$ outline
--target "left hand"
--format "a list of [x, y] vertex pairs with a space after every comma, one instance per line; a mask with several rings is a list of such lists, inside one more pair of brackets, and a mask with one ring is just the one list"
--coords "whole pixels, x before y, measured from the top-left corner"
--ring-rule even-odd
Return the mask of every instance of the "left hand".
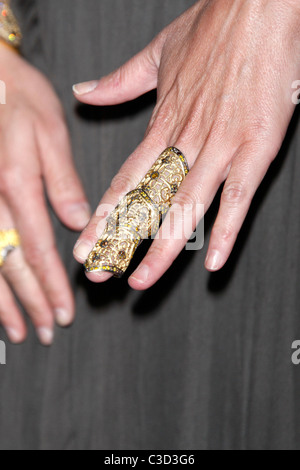
[[[112, 105], [131, 100], [157, 87], [158, 101], [143, 142], [128, 159], [112, 182], [101, 203], [116, 205], [122, 196], [134, 189], [162, 151], [171, 145], [180, 149], [185, 155], [192, 169], [175, 198], [176, 205], [201, 204], [208, 209], [220, 185], [225, 181], [219, 212], [212, 231], [206, 263], [207, 270], [216, 271], [224, 266], [232, 250], [255, 193], [280, 148], [295, 107], [292, 101], [292, 84], [300, 75], [300, 9], [298, 0], [210, 0], [198, 2], [162, 32], [148, 47], [115, 72], [99, 81], [82, 84], [75, 87], [76, 97], [83, 102], [95, 105]], [[151, 287], [167, 270], [183, 248], [187, 240], [164, 240], [156, 239], [142, 263], [129, 280], [131, 287], [142, 290]], [[95, 215], [75, 246], [75, 256], [79, 262], [83, 263], [99, 237], [99, 225], [104, 228], [105, 218]], [[94, 273], [87, 276], [94, 282], [103, 282], [111, 276], [105, 273]], [[169, 222], [176, 209], [172, 208], [168, 216]], [[193, 228], [200, 221], [193, 218]]]
[[61, 103], [47, 78], [13, 49], [0, 40], [0, 78], [5, 82], [7, 104], [0, 107], [0, 230], [15, 228], [19, 232], [22, 245], [9, 255], [0, 271], [0, 323], [13, 343], [19, 343], [25, 340], [27, 329], [23, 313], [14, 298], [14, 293], [34, 325], [41, 344], [50, 345], [54, 337], [54, 322], [67, 327], [73, 320], [75, 312], [74, 298], [65, 268], [59, 255], [45, 195], [45, 189], [47, 197], [61, 222], [74, 230], [82, 230], [86, 225], [90, 217], [88, 202], [74, 164], [68, 132]]

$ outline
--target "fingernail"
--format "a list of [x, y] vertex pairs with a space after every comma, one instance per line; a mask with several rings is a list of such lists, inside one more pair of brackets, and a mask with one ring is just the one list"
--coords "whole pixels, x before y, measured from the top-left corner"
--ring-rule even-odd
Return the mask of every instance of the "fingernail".
[[141, 265], [133, 274], [131, 277], [131, 278], [140, 283], [143, 284], [148, 280], [150, 271], [149, 267], [146, 265]]
[[59, 308], [55, 310], [55, 317], [57, 322], [60, 326], [64, 327], [68, 326], [71, 322], [72, 320], [71, 316], [69, 312], [63, 308]]
[[205, 263], [206, 268], [211, 271], [215, 271], [219, 270], [222, 266], [222, 258], [220, 252], [216, 251], [218, 250], [213, 250], [208, 253]]
[[93, 281], [91, 282], [101, 283], [105, 282], [112, 278], [113, 276], [113, 274], [109, 272], [99, 272], [95, 271], [93, 272], [87, 272], [86, 274], [89, 280]]
[[81, 203], [81, 204], [77, 204], [71, 205], [68, 209], [69, 215], [69, 219], [72, 224], [80, 229], [84, 229], [90, 220], [91, 216], [91, 209], [88, 203]]
[[86, 261], [94, 246], [92, 244], [82, 241], [78, 241], [76, 245], [75, 244], [74, 253], [75, 257], [84, 262], [85, 261]]
[[42, 344], [46, 346], [50, 346], [52, 344], [53, 340], [53, 332], [50, 328], [44, 327], [42, 327], [37, 329], [37, 334], [39, 339]]
[[23, 337], [17, 330], [13, 328], [7, 327], [6, 330], [7, 334], [9, 338], [12, 343], [18, 343], [22, 342], [23, 338]]
[[93, 80], [95, 81], [90, 81], [77, 84], [76, 83], [73, 87], [73, 92], [78, 95], [83, 95], [91, 92], [95, 90], [98, 85], [99, 81], [97, 81]]

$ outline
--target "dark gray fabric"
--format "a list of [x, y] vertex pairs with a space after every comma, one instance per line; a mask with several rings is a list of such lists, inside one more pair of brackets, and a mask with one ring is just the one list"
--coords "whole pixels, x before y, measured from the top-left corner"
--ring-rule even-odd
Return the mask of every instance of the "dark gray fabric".
[[[65, 229], [54, 219], [60, 249], [74, 287], [77, 305], [77, 320], [72, 328], [65, 330], [57, 328], [54, 346], [47, 350], [39, 345], [31, 329], [29, 340], [20, 347], [8, 347], [7, 366], [0, 366], [0, 449], [290, 449], [300, 448], [300, 370], [291, 364], [291, 343], [300, 337], [300, 307], [299, 303], [300, 211], [299, 111], [293, 120], [286, 143], [259, 190], [230, 262], [220, 274], [210, 275], [203, 268], [205, 251], [182, 254], [162, 281], [146, 293], [133, 292], [127, 286], [126, 279], [99, 286], [89, 284], [71, 254], [76, 236]], [[194, 0], [14, 0], [25, 34], [24, 54], [47, 74], [63, 101], [72, 137], [75, 161], [94, 208], [116, 171], [142, 138], [156, 96], [150, 95], [135, 102], [112, 108], [95, 109], [76, 105], [70, 91], [73, 83], [103, 75], [115, 68], [147, 44], [155, 34], [189, 6]], [[207, 235], [217, 208], [217, 200], [206, 219]]]

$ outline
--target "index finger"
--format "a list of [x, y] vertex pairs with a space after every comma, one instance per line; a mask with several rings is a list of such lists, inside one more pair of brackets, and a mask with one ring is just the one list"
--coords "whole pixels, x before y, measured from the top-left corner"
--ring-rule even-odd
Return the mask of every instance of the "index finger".
[[[83, 264], [94, 247], [96, 243], [101, 236], [106, 226], [106, 219], [109, 214], [116, 206], [119, 202], [121, 198], [134, 189], [154, 163], [157, 157], [166, 146], [166, 141], [158, 138], [153, 146], [153, 138], [149, 135], [126, 161], [118, 173], [112, 181], [110, 187], [102, 199], [96, 212], [85, 230], [80, 237], [74, 249], [74, 255], [77, 261]], [[87, 273], [88, 278], [94, 282], [104, 282], [112, 276], [111, 274], [102, 272], [97, 272], [93, 273]]]

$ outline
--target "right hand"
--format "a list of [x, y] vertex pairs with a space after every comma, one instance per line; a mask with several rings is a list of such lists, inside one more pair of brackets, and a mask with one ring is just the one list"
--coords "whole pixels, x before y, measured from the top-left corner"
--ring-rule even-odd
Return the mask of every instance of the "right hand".
[[0, 230], [14, 228], [19, 231], [23, 246], [9, 255], [0, 273], [0, 321], [12, 342], [17, 343], [22, 342], [26, 336], [26, 328], [24, 319], [14, 299], [12, 291], [16, 294], [32, 321], [42, 344], [48, 345], [52, 343], [54, 323], [55, 319], [62, 327], [70, 324], [74, 316], [74, 300], [64, 267], [57, 251], [55, 239], [46, 204], [44, 192], [44, 183], [49, 200], [60, 220], [71, 229], [81, 231], [89, 221], [90, 210], [81, 184], [73, 164], [68, 134], [61, 105], [52, 87], [45, 77], [8, 46], [0, 42], [0, 79], [6, 83], [6, 105], [0, 105]]

